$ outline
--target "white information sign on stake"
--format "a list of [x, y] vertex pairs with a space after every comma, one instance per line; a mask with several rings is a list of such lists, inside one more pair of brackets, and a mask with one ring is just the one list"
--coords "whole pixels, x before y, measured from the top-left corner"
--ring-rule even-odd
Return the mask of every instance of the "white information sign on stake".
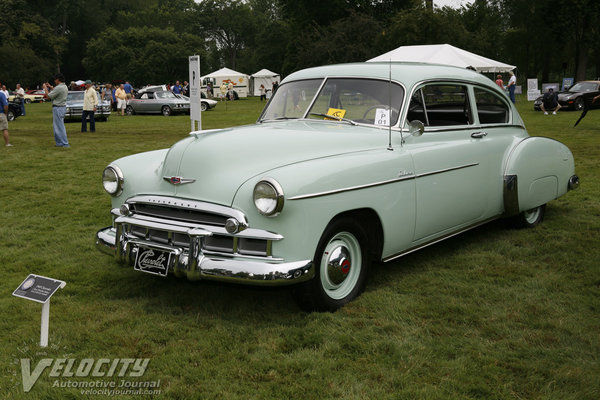
[[197, 54], [189, 57], [189, 72], [190, 104], [190, 115], [192, 132], [196, 130], [195, 121], [198, 121], [198, 130], [202, 130], [201, 115], [201, 91], [200, 68], [200, 58]]
[[389, 110], [382, 108], [377, 108], [375, 114], [375, 119], [374, 124], [380, 126], [388, 126], [390, 123], [390, 115]]
[[14, 296], [37, 302], [42, 304], [40, 342], [40, 347], [47, 347], [48, 343], [49, 314], [50, 298], [59, 288], [65, 288], [66, 282], [34, 274], [30, 274], [19, 286], [13, 293]]

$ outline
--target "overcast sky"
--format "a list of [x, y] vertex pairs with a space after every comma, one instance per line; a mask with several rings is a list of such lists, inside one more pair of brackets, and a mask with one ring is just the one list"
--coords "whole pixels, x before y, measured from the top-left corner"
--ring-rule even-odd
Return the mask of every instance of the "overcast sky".
[[471, 4], [475, 0], [433, 0], [434, 5], [439, 7], [448, 6], [455, 8], [458, 8], [464, 5]]

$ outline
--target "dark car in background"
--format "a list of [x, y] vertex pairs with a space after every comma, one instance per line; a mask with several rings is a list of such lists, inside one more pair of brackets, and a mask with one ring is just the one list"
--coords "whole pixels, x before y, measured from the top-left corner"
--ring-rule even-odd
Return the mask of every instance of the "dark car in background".
[[[574, 110], [583, 110], [585, 103], [591, 104], [592, 98], [600, 94], [600, 81], [580, 81], [565, 91], [558, 92], [558, 101], [562, 108]], [[534, 109], [540, 112], [543, 96], [539, 96], [534, 103]], [[596, 102], [590, 107], [595, 108], [600, 108], [600, 102]]]
[[9, 101], [8, 104], [8, 109], [7, 120], [10, 121], [14, 121], [17, 117], [21, 116], [21, 107], [20, 103]]
[[[67, 96], [66, 107], [65, 120], [81, 120], [85, 91], [69, 91]], [[103, 101], [99, 92], [97, 92], [98, 100], [98, 104], [97, 109], [94, 115], [97, 121], [106, 121], [111, 113], [109, 101]]]

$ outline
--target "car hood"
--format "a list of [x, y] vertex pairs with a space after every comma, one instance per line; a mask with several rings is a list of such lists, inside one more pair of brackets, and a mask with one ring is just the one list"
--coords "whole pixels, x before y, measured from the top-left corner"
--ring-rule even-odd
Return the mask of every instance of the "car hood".
[[[169, 192], [176, 196], [227, 205], [231, 204], [238, 188], [246, 181], [257, 176], [268, 176], [271, 170], [291, 164], [347, 153], [363, 151], [387, 145], [387, 131], [374, 128], [352, 126], [342, 123], [313, 121], [292, 121], [286, 122], [266, 123], [232, 129], [217, 130], [197, 133], [175, 144], [168, 152], [162, 166], [162, 189], [169, 187]], [[172, 177], [179, 177], [193, 182], [177, 184], [166, 183]]]

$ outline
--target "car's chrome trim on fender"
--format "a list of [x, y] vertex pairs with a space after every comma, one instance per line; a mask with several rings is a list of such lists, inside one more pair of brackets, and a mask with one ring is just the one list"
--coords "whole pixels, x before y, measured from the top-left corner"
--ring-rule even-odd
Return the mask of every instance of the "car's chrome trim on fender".
[[469, 226], [459, 230], [440, 237], [426, 242], [422, 244], [412, 247], [399, 253], [394, 254], [389, 256], [382, 259], [383, 262], [387, 262], [392, 261], [403, 256], [419, 250], [423, 248], [437, 243], [475, 228], [479, 226], [483, 225], [492, 221], [498, 219], [498, 217], [493, 217]]
[[367, 184], [343, 188], [321, 192], [303, 195], [299, 195], [288, 198], [288, 200], [298, 200], [325, 196], [345, 192], [358, 190], [373, 187], [385, 185], [402, 181], [409, 180], [452, 171], [471, 167], [479, 165], [479, 163], [473, 163], [465, 165], [438, 170], [428, 172], [419, 174], [409, 173], [398, 178], [378, 182]]

